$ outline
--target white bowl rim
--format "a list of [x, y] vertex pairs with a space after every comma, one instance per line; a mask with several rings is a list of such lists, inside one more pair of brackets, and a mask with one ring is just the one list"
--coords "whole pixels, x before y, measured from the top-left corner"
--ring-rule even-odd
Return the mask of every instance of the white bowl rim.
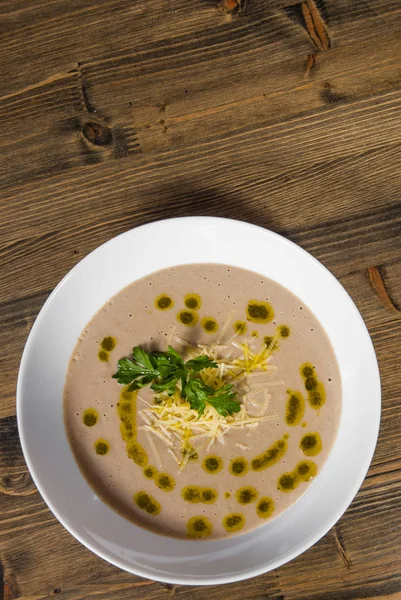
[[[152, 222], [127, 231], [111, 239], [94, 250], [73, 267], [54, 289], [43, 306], [31, 330], [22, 355], [17, 384], [17, 420], [22, 449], [28, 467], [37, 488], [50, 510], [68, 531], [86, 547], [105, 560], [122, 569], [143, 577], [168, 583], [192, 585], [206, 585], [228, 583], [239, 581], [256, 576], [276, 568], [295, 558], [322, 538], [344, 513], [354, 498], [364, 479], [373, 456], [379, 432], [381, 407], [380, 376], [374, 349], [369, 334], [358, 310], [349, 295], [337, 279], [315, 258], [296, 244], [274, 232], [246, 222], [216, 217], [180, 217]], [[232, 226], [249, 230], [249, 235], [264, 235], [274, 241], [280, 246], [288, 248], [303, 260], [307, 260], [324, 275], [326, 281], [332, 281], [353, 315], [353, 324], [365, 341], [364, 356], [367, 360], [371, 389], [372, 405], [366, 446], [363, 457], [359, 460], [356, 474], [351, 485], [343, 492], [341, 501], [335, 509], [331, 511], [330, 518], [302, 543], [278, 559], [244, 572], [210, 576], [192, 575], [187, 577], [183, 575], [178, 576], [155, 572], [145, 567], [133, 569], [132, 564], [113, 555], [76, 528], [63, 515], [50, 496], [37, 464], [29, 453], [27, 439], [29, 425], [24, 416], [25, 403], [23, 389], [25, 373], [31, 349], [34, 345], [36, 333], [41, 327], [49, 306], [74, 274], [78, 272], [86, 262], [92, 259], [102, 249], [114, 244], [119, 240], [135, 235], [140, 231], [149, 233], [152, 229], [160, 227], [177, 227], [195, 228], [210, 225], [223, 228]], [[218, 260], [217, 264], [237, 264]], [[250, 265], [245, 268], [261, 272]], [[247, 536], [241, 536], [234, 539], [241, 540]], [[197, 263], [204, 261], [196, 260], [188, 262]], [[215, 542], [199, 542], [204, 545]], [[184, 542], [191, 544], [198, 544], [198, 542]]]

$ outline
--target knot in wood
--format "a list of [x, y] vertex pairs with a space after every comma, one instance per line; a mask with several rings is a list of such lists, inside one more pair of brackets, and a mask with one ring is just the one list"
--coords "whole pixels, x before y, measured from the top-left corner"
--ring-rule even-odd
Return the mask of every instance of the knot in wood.
[[98, 146], [102, 146], [109, 145], [112, 141], [112, 135], [111, 130], [107, 127], [98, 123], [92, 122], [88, 122], [83, 126], [82, 130], [84, 137], [91, 143]]

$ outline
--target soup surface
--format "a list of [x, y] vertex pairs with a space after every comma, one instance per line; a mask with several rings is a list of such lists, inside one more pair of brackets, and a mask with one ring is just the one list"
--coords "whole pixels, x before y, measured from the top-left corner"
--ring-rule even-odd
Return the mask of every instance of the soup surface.
[[[81, 471], [99, 496], [113, 508], [135, 523], [163, 534], [177, 537], [216, 538], [247, 532], [270, 521], [298, 500], [321, 470], [335, 439], [341, 414], [341, 384], [339, 371], [331, 345], [320, 323], [303, 303], [285, 288], [253, 272], [229, 266], [201, 264], [180, 266], [157, 272], [130, 285], [105, 304], [84, 329], [71, 356], [64, 392], [64, 414], [68, 438]], [[128, 357], [133, 363], [133, 347], [139, 347], [148, 353], [167, 352], [169, 345], [186, 361], [203, 356], [214, 362], [214, 367], [191, 372], [195, 391], [181, 399], [182, 380], [178, 381], [172, 396], [146, 385], [135, 391], [115, 380], [119, 360]], [[214, 396], [203, 393], [212, 389]]]

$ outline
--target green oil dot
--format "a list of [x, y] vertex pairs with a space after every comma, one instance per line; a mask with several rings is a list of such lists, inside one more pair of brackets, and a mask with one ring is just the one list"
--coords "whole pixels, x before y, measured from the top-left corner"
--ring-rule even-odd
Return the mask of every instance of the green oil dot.
[[236, 321], [234, 324], [234, 331], [239, 335], [243, 335], [246, 333], [247, 329], [247, 324], [243, 321]]
[[247, 459], [243, 457], [239, 457], [232, 460], [231, 461], [229, 466], [229, 470], [232, 475], [237, 476], [241, 476], [245, 475], [248, 471], [249, 469], [249, 465]]
[[322, 441], [320, 436], [318, 432], [314, 432], [312, 433], [308, 433], [304, 435], [301, 439], [300, 443], [300, 447], [304, 454], [308, 456], [315, 456], [321, 452], [322, 448]]
[[181, 495], [184, 500], [191, 503], [199, 503], [201, 500], [201, 488], [198, 486], [187, 486], [182, 489]]
[[142, 510], [146, 512], [152, 516], [157, 516], [161, 511], [161, 507], [159, 503], [149, 494], [143, 491], [140, 491], [134, 495], [133, 499], [135, 504]]
[[110, 448], [110, 444], [104, 439], [103, 438], [99, 438], [95, 443], [94, 447], [95, 447], [96, 454], [103, 456], [105, 455], [109, 452]]
[[230, 498], [231, 496], [230, 492], [225, 492], [224, 496], [225, 496], [226, 499]]
[[195, 461], [193, 460], [198, 460], [199, 456], [199, 455], [193, 446], [187, 442], [182, 446], [181, 451], [181, 453], [183, 458], [187, 458], [188, 456], [188, 460]]
[[302, 366], [301, 369], [301, 375], [305, 378], [307, 378], [313, 376], [314, 373], [313, 368], [311, 365], [305, 364], [307, 365]]
[[187, 310], [181, 310], [177, 315], [177, 320], [184, 325], [188, 326], [190, 327], [195, 326], [198, 321], [198, 315], [195, 311]]
[[199, 456], [195, 449], [192, 445], [187, 442], [185, 443], [184, 443], [181, 449], [182, 457], [184, 458], [188, 457], [189, 462], [190, 461], [194, 461], [198, 460]]
[[175, 481], [173, 477], [166, 473], [159, 473], [155, 480], [156, 486], [160, 489], [167, 492], [172, 491], [175, 487]]
[[215, 502], [217, 498], [217, 491], [211, 488], [204, 488], [201, 492], [201, 500], [202, 502], [207, 504], [211, 504]]
[[157, 296], [154, 302], [155, 307], [160, 310], [166, 310], [171, 309], [174, 305], [174, 303], [171, 297], [166, 294], [159, 294], [161, 295]]
[[280, 336], [283, 338], [288, 338], [290, 335], [290, 328], [286, 325], [280, 325], [278, 329], [279, 331]]
[[218, 329], [218, 324], [216, 320], [212, 317], [203, 317], [201, 321], [201, 325], [205, 332], [208, 333], [215, 333]]
[[201, 307], [201, 299], [199, 295], [197, 294], [187, 294], [184, 299], [184, 303], [186, 307], [187, 308], [193, 310], [199, 310]]
[[308, 391], [316, 390], [318, 386], [318, 382], [316, 378], [311, 376], [309, 377], [307, 377], [304, 382], [305, 388]]
[[230, 513], [224, 517], [222, 522], [223, 526], [227, 532], [233, 532], [240, 531], [244, 527], [245, 523], [245, 518], [243, 514], [239, 513]]
[[314, 391], [309, 394], [309, 400], [312, 407], [312, 408], [319, 409], [325, 402], [325, 396], [319, 392]]
[[266, 469], [272, 466], [278, 462], [282, 458], [286, 452], [288, 448], [288, 444], [286, 439], [280, 439], [269, 447], [265, 452], [255, 457], [251, 462], [251, 468], [256, 471], [261, 471]]
[[127, 442], [126, 448], [128, 457], [134, 461], [138, 466], [143, 467], [147, 466], [148, 460], [148, 456], [146, 451], [141, 444], [134, 439]]
[[259, 332], [257, 330], [253, 330], [251, 333], [252, 337], [256, 337], [255, 338], [259, 337]]
[[294, 490], [298, 487], [299, 482], [299, 478], [297, 474], [292, 472], [287, 472], [280, 476], [278, 480], [277, 486], [280, 491], [286, 492], [290, 492]]
[[316, 476], [317, 472], [317, 465], [312, 461], [305, 460], [298, 463], [293, 471], [284, 473], [278, 480], [277, 487], [281, 492], [290, 492], [296, 489], [301, 482], [308, 482]]
[[253, 487], [252, 486], [249, 486], [241, 488], [236, 492], [236, 498], [239, 504], [244, 504], [242, 505], [251, 503], [255, 501], [259, 495], [258, 491]]
[[107, 352], [111, 352], [116, 346], [116, 338], [109, 336], [105, 337], [104, 337], [101, 343], [101, 348]]
[[317, 465], [313, 461], [309, 461], [305, 460], [298, 463], [295, 469], [295, 472], [298, 476], [300, 480], [305, 482], [310, 480], [316, 476], [317, 472]]
[[223, 465], [223, 462], [221, 458], [215, 455], [210, 455], [206, 457], [205, 457], [202, 463], [202, 468], [207, 472], [211, 474], [215, 474], [219, 473], [222, 469]]
[[103, 362], [108, 362], [109, 358], [109, 354], [108, 352], [104, 350], [100, 350], [98, 353], [98, 358]]
[[270, 517], [273, 513], [275, 509], [275, 504], [273, 499], [269, 497], [261, 497], [256, 506], [256, 510], [257, 514], [260, 518], [266, 519]]
[[[264, 339], [264, 343], [267, 348], [270, 348], [271, 344], [272, 345], [273, 341], [274, 338], [271, 336], [265, 336]], [[271, 351], [279, 349], [278, 348], [278, 343], [276, 342], [274, 342], [273, 346], [272, 346]]]
[[267, 302], [255, 300], [250, 300], [247, 307], [247, 320], [258, 323], [264, 324], [270, 322], [274, 317], [274, 311], [272, 306]]
[[315, 370], [311, 363], [304, 363], [300, 368], [300, 373], [304, 380], [304, 385], [307, 392], [307, 398], [311, 407], [317, 411], [326, 403], [326, 392], [323, 383], [319, 381]]
[[210, 536], [212, 533], [212, 525], [210, 521], [206, 517], [200, 516], [194, 516], [188, 520], [186, 527], [187, 531], [187, 536], [194, 538], [202, 538]]
[[157, 476], [157, 471], [155, 467], [149, 466], [148, 466], [143, 469], [143, 473], [146, 478], [151, 479], [155, 478], [156, 474]]
[[120, 421], [120, 431], [122, 439], [126, 442], [130, 442], [131, 443], [137, 432], [136, 421], [136, 402], [137, 392], [129, 392], [124, 388], [120, 394], [120, 398], [117, 403], [116, 408]]
[[200, 503], [211, 504], [215, 502], [218, 496], [218, 494], [216, 490], [212, 488], [203, 488], [199, 486], [187, 486], [182, 489], [181, 496], [185, 501], [192, 503]]
[[83, 413], [83, 422], [85, 426], [91, 427], [95, 425], [98, 421], [99, 415], [97, 411], [93, 408], [87, 408]]
[[302, 419], [304, 415], [305, 407], [305, 401], [303, 396], [301, 392], [297, 391], [287, 390], [288, 398], [286, 403], [285, 418], [286, 424], [289, 426], [295, 426], [299, 424]]

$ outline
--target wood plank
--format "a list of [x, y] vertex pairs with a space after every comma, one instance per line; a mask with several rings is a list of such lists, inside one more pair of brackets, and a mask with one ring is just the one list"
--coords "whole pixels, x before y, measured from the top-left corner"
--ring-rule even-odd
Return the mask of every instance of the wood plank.
[[[39, 311], [51, 290], [30, 296], [24, 296], [0, 305], [0, 335], [7, 353], [0, 356], [0, 370], [3, 376], [2, 395], [2, 401], [0, 405], [0, 418], [15, 414], [15, 376], [17, 372], [23, 348], [31, 327]], [[356, 303], [370, 331], [374, 336], [375, 344], [379, 343], [383, 336], [385, 347], [379, 351], [383, 354], [383, 364], [382, 369], [386, 369], [384, 379], [386, 383], [388, 374], [390, 385], [387, 393], [392, 394], [393, 386], [399, 391], [396, 381], [393, 376], [398, 372], [393, 362], [386, 360], [386, 343], [395, 344], [395, 339], [388, 340], [385, 336], [387, 329], [399, 324], [401, 315], [389, 310], [375, 293], [368, 279], [366, 271], [354, 271], [339, 278], [341, 282]], [[393, 299], [398, 305], [401, 300], [401, 289], [399, 285], [401, 278], [401, 262], [393, 262], [382, 268], [386, 283]], [[82, 253], [78, 254], [78, 250], [71, 250], [68, 258], [71, 267], [82, 257]], [[333, 270], [335, 275], [340, 275], [341, 266]], [[395, 407], [389, 418], [393, 418], [396, 414]], [[35, 246], [36, 261], [38, 252]], [[58, 282], [54, 279], [53, 286]], [[60, 260], [67, 260], [61, 256]], [[398, 361], [398, 354], [394, 360]]]
[[[13, 3], [6, 2], [3, 10], [2, 21], [3, 52], [7, 49], [8, 65], [3, 62], [4, 54], [0, 51], [0, 60], [5, 73], [13, 76], [6, 79], [6, 90], [10, 93], [47, 78], [62, 69], [67, 70], [82, 60], [96, 57], [105, 51], [114, 52], [123, 48], [127, 51], [147, 43], [150, 36], [155, 41], [186, 35], [194, 35], [200, 31], [223, 27], [228, 24], [226, 16], [217, 10], [217, 2], [179, 1], [166, 4], [159, 0], [153, 0], [145, 4], [126, 0], [103, 0], [94, 4], [86, 0], [70, 0], [67, 5], [58, 0], [47, 3], [34, 2], [27, 6], [20, 2], [15, 8]], [[18, 61], [21, 54], [31, 55], [30, 66], [21, 64], [21, 69], [17, 74], [10, 69], [10, 65]], [[289, 3], [266, 1], [262, 5], [268, 13], [274, 7], [279, 7]], [[110, 29], [110, 14], [113, 18], [113, 25]], [[80, 35], [85, 30], [85, 36]]]
[[[399, 562], [394, 547], [399, 547], [398, 524], [401, 518], [401, 483], [400, 433], [395, 416], [399, 413], [401, 388], [396, 368], [400, 355], [397, 342], [401, 332], [401, 320], [371, 327], [384, 382], [383, 393], [383, 417], [379, 444], [370, 473], [356, 499], [335, 529], [317, 545], [289, 565], [281, 568], [274, 576], [279, 578], [273, 594], [285, 592], [285, 598], [323, 600], [323, 596], [315, 592], [313, 575], [322, 563], [330, 562], [331, 566], [330, 576], [325, 575], [325, 597], [334, 600], [338, 591], [338, 582], [349, 580], [350, 599], [360, 594], [374, 594], [378, 589], [392, 594], [400, 584], [400, 578], [390, 576]], [[6, 568], [9, 564], [23, 589], [26, 576], [31, 592], [36, 588], [31, 579], [37, 577], [40, 582], [38, 589], [43, 591], [43, 579], [53, 581], [52, 574], [64, 573], [62, 566], [66, 549], [77, 572], [68, 570], [68, 582], [59, 577], [57, 586], [68, 589], [68, 598], [91, 597], [91, 591], [77, 584], [87, 582], [88, 573], [94, 570], [98, 579], [100, 567], [106, 581], [112, 580], [110, 593], [132, 590], [133, 584], [119, 586], [120, 579], [128, 576], [109, 566], [105, 569], [102, 562], [94, 557], [71, 538], [53, 518], [36, 492], [27, 487], [20, 489], [18, 480], [9, 476], [7, 492], [0, 496], [0, 549], [4, 543], [7, 558], [10, 548], [10, 534], [12, 530], [11, 559], [5, 561]], [[23, 459], [19, 448], [14, 417], [0, 420], [0, 477], [3, 482], [8, 476], [24, 473]], [[26, 556], [15, 559], [13, 548], [20, 547], [29, 532], [29, 546], [24, 542], [28, 555], [32, 550], [32, 568]], [[382, 533], [375, 545], [368, 543], [372, 517]], [[363, 569], [356, 578], [353, 570], [358, 560], [369, 566], [371, 576], [367, 580]], [[45, 572], [36, 573], [34, 565], [43, 563], [43, 547], [48, 557]], [[150, 586], [140, 592], [143, 598], [158, 598], [154, 588]], [[348, 565], [338, 548], [344, 546], [346, 559], [352, 566]], [[220, 597], [217, 591], [223, 588], [213, 588], [213, 597]], [[388, 347], [396, 349], [389, 358]], [[387, 556], [385, 565], [381, 564], [383, 555]], [[270, 574], [269, 587], [275, 581]], [[74, 589], [70, 589], [70, 581], [75, 581]], [[263, 576], [265, 587], [268, 576]], [[251, 597], [259, 598], [256, 591]]]
[[[397, 529], [401, 514], [400, 469], [395, 479], [392, 473], [369, 476], [351, 507], [336, 527], [320, 542], [306, 553], [277, 571], [253, 580], [246, 585], [252, 598], [261, 598], [260, 585], [269, 594], [278, 595], [284, 592], [286, 599], [309, 598], [322, 600], [324, 596], [315, 593], [314, 573], [318, 572], [322, 564], [331, 564], [331, 570], [325, 577], [325, 597], [333, 600], [339, 592], [339, 583], [349, 581], [350, 598], [359, 597], [355, 594], [364, 591], [365, 595], [379, 589], [387, 593], [399, 589], [400, 576], [391, 577], [398, 563], [398, 557], [394, 549], [400, 545]], [[0, 548], [4, 557], [5, 578], [13, 576], [17, 579], [20, 592], [24, 598], [24, 588], [29, 587], [29, 594], [49, 594], [53, 586], [61, 588], [71, 598], [91, 597], [91, 593], [98, 594], [93, 586], [93, 582], [105, 584], [107, 593], [133, 590], [138, 584], [138, 579], [120, 571], [98, 559], [80, 545], [55, 521], [36, 492], [33, 496], [20, 496], [17, 503], [9, 496], [1, 496], [0, 539]], [[161, 584], [148, 585], [142, 581], [141, 598], [160, 598]], [[370, 535], [372, 515], [382, 534], [374, 543], [367, 543]], [[226, 597], [227, 587], [209, 588], [213, 598]], [[354, 575], [359, 561], [369, 568], [369, 578], [364, 570], [359, 570], [359, 576]], [[203, 588], [190, 588], [194, 598], [202, 598]], [[68, 552], [70, 566], [67, 573], [64, 566], [66, 552]], [[344, 546], [348, 564], [339, 550], [338, 544]], [[189, 588], [177, 588], [176, 594], [185, 595]], [[228, 587], [239, 593], [240, 583]], [[385, 563], [380, 563], [383, 555], [387, 557]], [[47, 590], [42, 586], [47, 581]], [[21, 543], [25, 550], [21, 553]], [[9, 537], [12, 530], [12, 543]], [[40, 563], [40, 573], [37, 567]]]
[[[393, 549], [400, 544], [397, 526], [401, 513], [400, 475], [401, 467], [399, 455], [400, 435], [395, 417], [400, 411], [400, 388], [396, 367], [399, 362], [398, 340], [401, 332], [401, 322], [395, 323], [393, 315], [390, 323], [383, 322], [371, 328], [385, 384], [383, 391], [384, 409], [379, 445], [370, 473], [357, 497], [338, 526], [352, 569], [346, 565], [338, 549], [336, 529], [317, 545], [295, 561], [276, 572], [277, 584], [271, 592], [273, 579], [266, 580], [267, 575], [253, 581], [252, 598], [259, 598], [259, 579], [263, 579], [263, 587], [278, 597], [285, 590], [285, 598], [323, 600], [323, 596], [332, 600], [339, 598], [338, 582], [349, 580], [349, 598], [355, 598], [360, 594], [374, 594], [379, 590], [390, 593], [399, 589], [400, 578], [390, 576], [399, 562]], [[6, 577], [16, 577], [21, 594], [29, 584], [30, 595], [37, 593], [39, 597], [50, 597], [52, 587], [65, 590], [69, 598], [89, 598], [98, 593], [90, 582], [92, 572], [95, 579], [105, 583], [105, 593], [111, 598], [127, 597], [118, 595], [132, 593], [140, 584], [141, 598], [159, 598], [166, 589], [157, 584], [146, 585], [134, 578], [134, 582], [127, 582], [127, 575], [105, 564], [83, 548], [55, 521], [36, 492], [29, 486], [20, 487], [20, 481], [16, 476], [25, 473], [28, 478], [18, 443], [15, 418], [0, 420], [0, 477], [3, 487], [0, 497], [0, 551], [4, 547]], [[331, 563], [330, 577], [325, 576], [324, 596], [315, 592], [313, 575], [321, 564]], [[373, 515], [382, 533], [375, 546], [368, 542]], [[356, 580], [353, 570], [358, 559], [369, 565], [371, 576], [367, 581], [363, 569]], [[368, 301], [367, 308], [382, 315], [382, 304]], [[360, 273], [348, 275], [345, 279], [359, 288]], [[63, 566], [66, 550], [73, 570], [66, 572]], [[219, 598], [223, 588], [211, 588], [212, 598]], [[385, 568], [380, 562], [384, 552], [386, 556]], [[388, 357], [388, 347], [398, 348]], [[48, 582], [48, 596], [43, 587], [43, 581]], [[373, 291], [368, 286], [366, 290], [375, 299]], [[24, 554], [17, 550], [22, 544], [25, 549]], [[185, 594], [187, 587], [174, 592]], [[396, 267], [392, 266], [390, 273], [396, 273]], [[37, 564], [41, 565], [40, 574], [36, 569]], [[3, 481], [7, 481], [7, 493]], [[352, 570], [348, 576], [346, 569]], [[10, 545], [11, 531], [13, 541]], [[46, 567], [42, 564], [45, 557]], [[375, 321], [371, 313], [370, 320]]]
[[[33, 295], [44, 289], [51, 289], [75, 260], [74, 250], [86, 253], [113, 235], [149, 220], [186, 214], [211, 214], [241, 218], [266, 226], [291, 238], [313, 253], [339, 275], [362, 266], [371, 266], [373, 255], [378, 263], [393, 261], [399, 257], [400, 210], [399, 195], [401, 158], [399, 132], [394, 126], [399, 114], [401, 92], [393, 92], [349, 106], [334, 107], [276, 125], [262, 126], [257, 131], [244, 131], [224, 139], [188, 147], [184, 153], [168, 150], [151, 159], [129, 157], [103, 165], [100, 174], [96, 165], [76, 170], [68, 180], [62, 175], [8, 189], [0, 230], [2, 237], [0, 260], [0, 292], [5, 301], [20, 294]], [[34, 273], [24, 257], [35, 257], [37, 264], [46, 263], [46, 268]], [[207, 184], [193, 184], [197, 179], [201, 180], [206, 168], [208, 173]], [[333, 132], [328, 146], [327, 127]]]
[[[220, 0], [97, 0], [0, 0], [0, 121], [0, 333], [4, 348], [0, 358], [0, 598], [92, 600], [136, 598], [155, 600], [174, 596], [196, 600], [232, 598], [255, 600], [401, 600], [399, 565], [401, 520], [401, 465], [399, 419], [401, 397], [399, 340], [401, 332], [401, 137], [399, 123], [401, 108], [400, 52], [401, 10], [399, 0], [303, 0], [247, 0], [236, 10], [221, 11]], [[345, 286], [364, 317], [377, 352], [383, 385], [383, 411], [379, 442], [369, 473], [355, 500], [337, 525], [314, 547], [281, 569], [243, 583], [209, 588], [177, 586], [146, 581], [123, 572], [102, 561], [76, 542], [51, 515], [35, 488], [22, 457], [15, 419], [15, 382], [22, 348], [39, 309], [60, 278], [87, 253], [116, 234], [154, 219], [192, 214], [234, 217], [265, 226], [297, 242], [326, 264]]]
[[[399, 88], [398, 63], [394, 48], [397, 43], [401, 17], [392, 4], [372, 25], [369, 11], [355, 13], [330, 6], [333, 35], [341, 39], [331, 52], [320, 55], [308, 81], [304, 78], [306, 57], [311, 48], [303, 30], [281, 12], [271, 13], [267, 4], [232, 23], [214, 24], [205, 29], [198, 21], [199, 12], [216, 15], [215, 7], [204, 3], [200, 12], [197, 0], [190, 4], [183, 2], [173, 12], [171, 27], [178, 35], [165, 38], [156, 35], [148, 42], [149, 18], [161, 8], [155, 0], [153, 9], [144, 10], [140, 4], [134, 9], [123, 2], [118, 3], [117, 24], [123, 19], [124, 32], [129, 22], [123, 18], [128, 10], [136, 29], [147, 34], [133, 49], [105, 47], [102, 55], [86, 59], [75, 56], [65, 63], [66, 54], [75, 50], [71, 39], [67, 52], [60, 53], [61, 39], [56, 25], [65, 27], [69, 37], [72, 29], [63, 22], [70, 19], [74, 31], [78, 31], [80, 18], [82, 27], [94, 28], [98, 39], [99, 22], [105, 19], [105, 4], [99, 3], [96, 9], [82, 1], [75, 4], [71, 12], [62, 13], [59, 2], [50, 3], [51, 12], [39, 10], [38, 33], [28, 37], [23, 27], [7, 46], [8, 59], [3, 64], [12, 64], [14, 46], [20, 53], [20, 45], [46, 44], [46, 52], [64, 64], [44, 78], [0, 98], [0, 112], [8, 122], [2, 144], [8, 149], [0, 176], [0, 181], [13, 182], [47, 175], [113, 158], [113, 152], [96, 152], [85, 144], [80, 133], [81, 121], [91, 115], [114, 126], [116, 136], [122, 138], [127, 152], [138, 142], [146, 155], [168, 148], [182, 148], [190, 144], [215, 137], [216, 131], [223, 136], [260, 123], [271, 123], [332, 104], [350, 102], [378, 93]], [[378, 47], [374, 35], [385, 31], [383, 43]], [[35, 46], [28, 51], [41, 59], [42, 53]], [[115, 85], [119, 87], [119, 102], [115, 101]], [[362, 20], [355, 32], [356, 17]], [[18, 10], [11, 20], [22, 17]], [[8, 77], [6, 72], [5, 81], [13, 81], [16, 77]], [[30, 68], [30, 72], [37, 77], [38, 71]], [[138, 19], [138, 10], [146, 21]], [[300, 59], [294, 60], [295, 49]], [[48, 35], [55, 36], [49, 44]]]

